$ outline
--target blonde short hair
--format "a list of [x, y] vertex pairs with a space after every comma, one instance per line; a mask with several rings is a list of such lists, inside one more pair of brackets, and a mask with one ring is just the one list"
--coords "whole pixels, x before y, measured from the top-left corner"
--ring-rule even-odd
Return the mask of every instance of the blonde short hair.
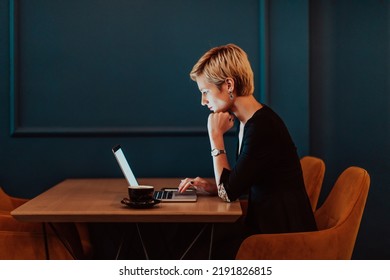
[[228, 44], [226, 45], [212, 48], [203, 55], [194, 66], [190, 74], [191, 79], [195, 81], [198, 76], [204, 74], [208, 82], [215, 84], [220, 89], [222, 84], [226, 81], [227, 78], [232, 78], [235, 83], [235, 87], [237, 96], [244, 96], [253, 94], [254, 90], [254, 81], [253, 72], [246, 53], [239, 47], [233, 44]]

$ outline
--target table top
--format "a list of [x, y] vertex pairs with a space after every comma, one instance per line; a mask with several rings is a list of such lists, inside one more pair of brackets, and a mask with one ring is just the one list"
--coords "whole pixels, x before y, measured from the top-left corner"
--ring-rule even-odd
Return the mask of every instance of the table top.
[[[203, 222], [217, 223], [222, 222], [235, 222], [242, 214], [240, 203], [236, 202], [229, 203], [222, 201], [219, 197], [199, 194], [197, 202], [162, 202], [149, 209], [134, 209], [122, 204], [121, 201], [124, 197], [128, 197], [126, 179], [67, 179], [44, 192], [11, 212], [12, 216], [21, 221], [40, 222]], [[165, 187], [176, 187], [181, 180], [177, 178], [139, 178], [139, 183], [145, 185], [151, 185], [158, 189]]]

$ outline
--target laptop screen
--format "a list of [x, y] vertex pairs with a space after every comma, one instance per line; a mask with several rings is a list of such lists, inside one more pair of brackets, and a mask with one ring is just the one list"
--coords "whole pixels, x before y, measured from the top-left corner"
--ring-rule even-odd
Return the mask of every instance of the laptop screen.
[[126, 179], [130, 186], [138, 186], [138, 183], [130, 167], [122, 150], [120, 145], [116, 145], [112, 150], [115, 156]]

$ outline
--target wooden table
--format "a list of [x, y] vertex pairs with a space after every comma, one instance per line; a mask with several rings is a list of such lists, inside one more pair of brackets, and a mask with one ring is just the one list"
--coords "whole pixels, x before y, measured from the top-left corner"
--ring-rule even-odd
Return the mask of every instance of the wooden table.
[[[133, 209], [121, 204], [121, 200], [128, 196], [126, 179], [67, 179], [44, 192], [10, 213], [19, 221], [48, 223], [55, 231], [53, 223], [72, 222], [84, 222], [88, 223], [99, 222], [112, 222], [135, 223], [147, 260], [149, 257], [142, 236], [139, 230], [138, 223], [145, 223], [156, 222], [167, 223], [172, 222], [201, 223], [205, 225], [188, 248], [182, 255], [181, 260], [185, 256], [208, 225], [211, 225], [209, 255], [211, 257], [214, 223], [235, 222], [242, 214], [240, 202], [226, 203], [216, 196], [199, 195], [197, 202], [162, 202], [149, 209]], [[166, 187], [177, 187], [181, 179], [175, 178], [146, 178], [139, 180], [139, 184], [155, 186], [156, 190]], [[79, 258], [80, 254], [74, 253], [65, 239], [59, 233], [58, 236], [74, 257]], [[126, 234], [124, 233], [116, 258], [120, 255]], [[45, 250], [49, 259], [47, 242], [45, 240]]]
[[[227, 203], [215, 196], [199, 195], [197, 203], [189, 202], [160, 203], [149, 209], [132, 209], [120, 203], [124, 197], [128, 197], [126, 180], [122, 179], [68, 179], [51, 188], [13, 211], [11, 213], [17, 220], [35, 222], [135, 222], [139, 223], [156, 222], [193, 222], [208, 223], [235, 222], [242, 214], [239, 202]], [[180, 179], [176, 178], [145, 178], [139, 180], [139, 184], [152, 185], [157, 189], [179, 185]]]

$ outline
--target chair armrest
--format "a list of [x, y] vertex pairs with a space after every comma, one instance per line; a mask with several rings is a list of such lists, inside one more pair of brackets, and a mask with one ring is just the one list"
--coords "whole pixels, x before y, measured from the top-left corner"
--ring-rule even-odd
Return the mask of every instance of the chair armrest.
[[0, 211], [0, 231], [4, 231], [23, 232], [29, 232], [42, 233], [42, 224], [40, 223], [36, 223], [22, 222], [18, 221], [14, 218], [8, 213], [4, 211]]
[[321, 231], [275, 234], [258, 234], [250, 236], [243, 241], [236, 256], [236, 259], [266, 259], [271, 260], [294, 259], [302, 260], [319, 259], [339, 259], [335, 255], [337, 251], [334, 247], [337, 246], [336, 235], [331, 233], [331, 230], [325, 230]]

